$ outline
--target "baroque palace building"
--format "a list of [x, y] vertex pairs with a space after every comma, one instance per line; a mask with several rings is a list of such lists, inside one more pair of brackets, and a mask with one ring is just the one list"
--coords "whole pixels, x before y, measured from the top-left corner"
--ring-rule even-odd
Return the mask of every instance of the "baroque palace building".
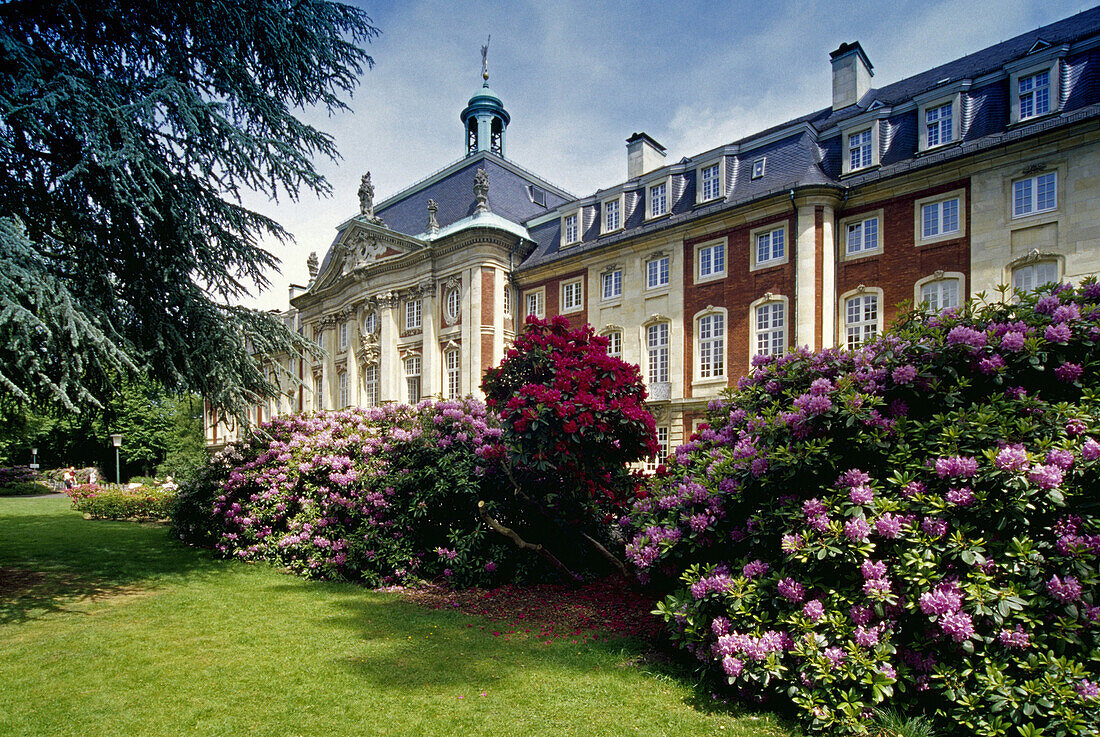
[[[941, 311], [1005, 284], [1026, 290], [1054, 280], [1076, 281], [1100, 271], [1100, 9], [1093, 9], [878, 89], [873, 86], [873, 66], [859, 43], [844, 43], [831, 54], [832, 106], [675, 163], [665, 162], [665, 148], [643, 132], [627, 139], [627, 178], [616, 186], [577, 198], [507, 159], [505, 143], [510, 116], [487, 81], [461, 113], [465, 150], [463, 158], [376, 205], [368, 173], [360, 189], [360, 213], [337, 225], [337, 235], [319, 265], [311, 255], [309, 286], [293, 289], [285, 321], [326, 349], [324, 359], [270, 358], [301, 380], [276, 401], [255, 409], [253, 422], [283, 413], [479, 394], [482, 374], [500, 361], [526, 315], [567, 317], [573, 325], [589, 323], [610, 339], [609, 352], [640, 365], [664, 447], [684, 441], [703, 416], [707, 402], [750, 370], [753, 354], [782, 354], [793, 346], [854, 348], [882, 330], [907, 302]], [[232, 420], [207, 408], [207, 443], [220, 446], [239, 432]]]

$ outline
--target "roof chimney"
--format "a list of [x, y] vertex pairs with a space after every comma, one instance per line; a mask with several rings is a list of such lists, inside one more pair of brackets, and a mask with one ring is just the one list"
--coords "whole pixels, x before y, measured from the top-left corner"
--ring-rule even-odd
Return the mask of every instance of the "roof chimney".
[[836, 111], [857, 103], [871, 88], [871, 79], [873, 75], [873, 67], [858, 41], [851, 43], [844, 43], [830, 54], [832, 69], [832, 109]]
[[635, 132], [626, 142], [628, 155], [628, 179], [633, 179], [641, 176], [660, 167], [666, 154], [666, 149], [647, 134]]

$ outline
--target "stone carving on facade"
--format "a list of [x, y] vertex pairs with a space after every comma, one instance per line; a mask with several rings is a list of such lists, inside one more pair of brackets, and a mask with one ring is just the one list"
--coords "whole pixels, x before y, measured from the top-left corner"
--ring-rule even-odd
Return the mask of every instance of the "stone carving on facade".
[[397, 305], [401, 299], [400, 295], [394, 291], [390, 291], [376, 298], [379, 308], [391, 308]]
[[380, 347], [378, 337], [373, 334], [360, 336], [360, 344], [357, 353], [357, 357], [361, 365], [366, 365], [377, 364], [380, 359]]
[[316, 251], [312, 251], [307, 259], [307, 269], [311, 283], [316, 278], [319, 266], [318, 263], [318, 257]]
[[356, 259], [356, 265], [367, 265], [372, 263], [380, 257], [386, 250], [385, 246], [379, 242], [378, 237], [372, 233], [359, 233], [351, 242], [351, 247]]
[[452, 276], [445, 281], [443, 289], [443, 319], [445, 326], [450, 327], [456, 324], [459, 320], [461, 316], [461, 302], [458, 303], [458, 307], [453, 314], [449, 311], [450, 299], [450, 295], [461, 288], [461, 280], [456, 276]]
[[1041, 173], [1048, 169], [1048, 165], [1044, 162], [1039, 162], [1025, 168], [1022, 173], [1022, 176], [1026, 177]]
[[489, 207], [487, 202], [489, 187], [489, 178], [486, 169], [478, 169], [475, 175], [474, 188], [475, 197], [477, 204], [475, 208], [475, 214], [489, 212]]
[[429, 199], [427, 203], [428, 217], [427, 232], [430, 234], [435, 234], [439, 232], [440, 228], [437, 218], [438, 205], [433, 199]]
[[358, 195], [360, 204], [360, 218], [381, 225], [383, 224], [382, 219], [374, 214], [374, 195], [375, 191], [371, 179], [371, 175], [369, 171], [361, 177], [361, 183], [358, 191]]

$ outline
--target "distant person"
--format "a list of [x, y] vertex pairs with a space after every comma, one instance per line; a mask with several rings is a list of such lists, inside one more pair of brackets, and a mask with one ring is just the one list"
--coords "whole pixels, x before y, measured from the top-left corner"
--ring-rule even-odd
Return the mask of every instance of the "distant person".
[[97, 484], [98, 480], [98, 472], [96, 468], [91, 468], [89, 471], [89, 479], [88, 483], [93, 485]]
[[65, 490], [69, 490], [73, 488], [75, 480], [75, 471], [72, 467], [68, 467], [63, 474], [63, 483]]

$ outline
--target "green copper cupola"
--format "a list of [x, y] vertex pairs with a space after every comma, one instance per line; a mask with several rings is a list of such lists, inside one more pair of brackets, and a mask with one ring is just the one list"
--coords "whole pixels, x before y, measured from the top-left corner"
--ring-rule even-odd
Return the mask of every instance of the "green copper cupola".
[[488, 82], [489, 75], [487, 65], [488, 42], [482, 47], [483, 77], [483, 87], [471, 97], [466, 108], [459, 114], [464, 127], [466, 143], [466, 155], [471, 155], [480, 151], [490, 151], [504, 158], [505, 133], [510, 117], [499, 98], [490, 88]]

